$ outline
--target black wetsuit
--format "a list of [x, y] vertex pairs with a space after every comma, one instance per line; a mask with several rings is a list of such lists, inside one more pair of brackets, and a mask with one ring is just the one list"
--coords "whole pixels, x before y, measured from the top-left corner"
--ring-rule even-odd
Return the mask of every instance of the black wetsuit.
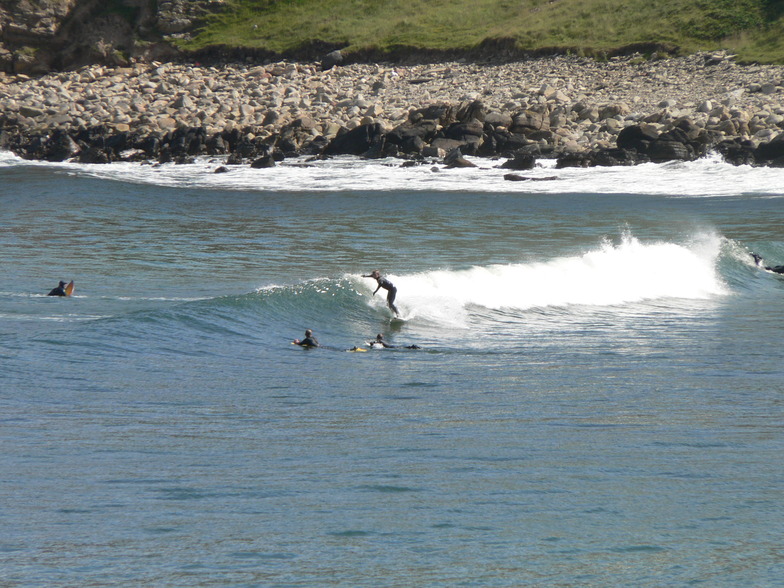
[[58, 286], [50, 291], [47, 295], [48, 296], [61, 296], [63, 297], [68, 296], [67, 295], [64, 289], [65, 283], [66, 282], [60, 282]]
[[388, 291], [387, 300], [388, 305], [391, 310], [396, 314], [400, 314], [394, 304], [394, 302], [396, 297], [397, 289], [390, 281], [382, 277], [376, 278], [378, 285], [376, 292], [378, 292], [378, 289], [383, 288]]
[[773, 267], [764, 265], [763, 260], [761, 256], [755, 253], [751, 253], [751, 255], [755, 261], [757, 266], [769, 271], [779, 274], [784, 274], [784, 265], [772, 266]]
[[310, 336], [312, 337], [307, 337], [304, 339], [298, 342], [297, 344], [304, 347], [318, 347], [320, 346], [318, 342], [315, 338], [315, 337]]

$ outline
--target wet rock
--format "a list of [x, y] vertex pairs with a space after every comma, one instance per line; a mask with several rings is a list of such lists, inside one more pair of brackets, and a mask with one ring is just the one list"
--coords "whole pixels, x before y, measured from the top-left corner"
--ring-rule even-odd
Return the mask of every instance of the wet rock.
[[336, 137], [328, 144], [323, 153], [325, 155], [361, 155], [368, 151], [373, 145], [381, 140], [383, 136], [383, 130], [380, 124], [376, 123], [368, 125], [362, 125]]
[[755, 159], [759, 162], [771, 162], [781, 160], [784, 156], [784, 133], [781, 133], [769, 142], [760, 144], [755, 152]]
[[465, 159], [460, 149], [456, 148], [448, 152], [443, 162], [447, 168], [466, 168], [477, 167], [475, 164]]
[[523, 152], [517, 152], [513, 159], [509, 159], [500, 166], [504, 169], [521, 170], [529, 170], [535, 168], [535, 158], [531, 153]]

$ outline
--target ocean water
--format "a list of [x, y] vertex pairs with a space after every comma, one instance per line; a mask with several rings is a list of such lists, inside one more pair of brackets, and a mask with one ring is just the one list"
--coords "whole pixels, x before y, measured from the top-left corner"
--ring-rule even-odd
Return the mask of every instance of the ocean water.
[[[289, 161], [269, 171], [240, 168], [218, 175], [214, 159], [186, 166], [34, 164], [0, 152], [0, 582], [1, 586], [783, 586], [784, 279], [754, 266], [751, 250], [771, 265], [784, 264], [784, 170], [731, 167], [712, 157], [694, 163], [557, 171], [547, 162], [527, 175], [550, 181], [506, 182], [496, 161], [481, 160], [477, 169], [401, 168], [398, 161]], [[397, 286], [402, 321], [394, 321], [373, 281], [362, 276], [377, 268]], [[379, 332], [399, 348], [351, 354]], [[76, 281], [73, 298], [44, 296], [60, 279]], [[324, 347], [308, 350], [290, 343], [311, 328]]]

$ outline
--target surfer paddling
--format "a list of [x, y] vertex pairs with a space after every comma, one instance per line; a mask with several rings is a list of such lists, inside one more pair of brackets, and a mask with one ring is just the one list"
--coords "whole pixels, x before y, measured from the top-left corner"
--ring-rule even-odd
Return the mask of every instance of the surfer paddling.
[[305, 332], [305, 338], [301, 340], [295, 339], [292, 343], [303, 347], [310, 348], [314, 348], [320, 346], [318, 342], [314, 336], [311, 329], [307, 329]]
[[399, 312], [394, 303], [396, 297], [397, 289], [389, 280], [381, 276], [379, 270], [374, 270], [370, 275], [362, 275], [362, 277], [371, 278], [375, 279], [379, 285], [373, 293], [374, 296], [381, 288], [387, 290], [387, 303], [389, 307], [394, 313], [397, 316], [399, 316]]
[[784, 274], [784, 265], [774, 266], [773, 267], [765, 265], [761, 256], [757, 254], [752, 252], [751, 255], [755, 262], [757, 266], [771, 272], [779, 274]]
[[[385, 348], [385, 349], [398, 347], [398, 346], [390, 344], [384, 340], [383, 334], [378, 333], [374, 340], [368, 342], [367, 344], [371, 349], [378, 348]], [[415, 345], [410, 345], [402, 346], [406, 349], [421, 349], [419, 346], [414, 344]]]

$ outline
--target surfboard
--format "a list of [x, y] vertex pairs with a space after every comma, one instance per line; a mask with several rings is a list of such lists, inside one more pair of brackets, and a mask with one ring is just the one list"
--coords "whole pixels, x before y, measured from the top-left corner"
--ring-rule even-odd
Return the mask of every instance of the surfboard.
[[74, 290], [74, 281], [72, 280], [64, 289], [66, 296], [71, 296]]
[[356, 347], [353, 348], [345, 350], [348, 352], [367, 352], [368, 350], [364, 348]]

